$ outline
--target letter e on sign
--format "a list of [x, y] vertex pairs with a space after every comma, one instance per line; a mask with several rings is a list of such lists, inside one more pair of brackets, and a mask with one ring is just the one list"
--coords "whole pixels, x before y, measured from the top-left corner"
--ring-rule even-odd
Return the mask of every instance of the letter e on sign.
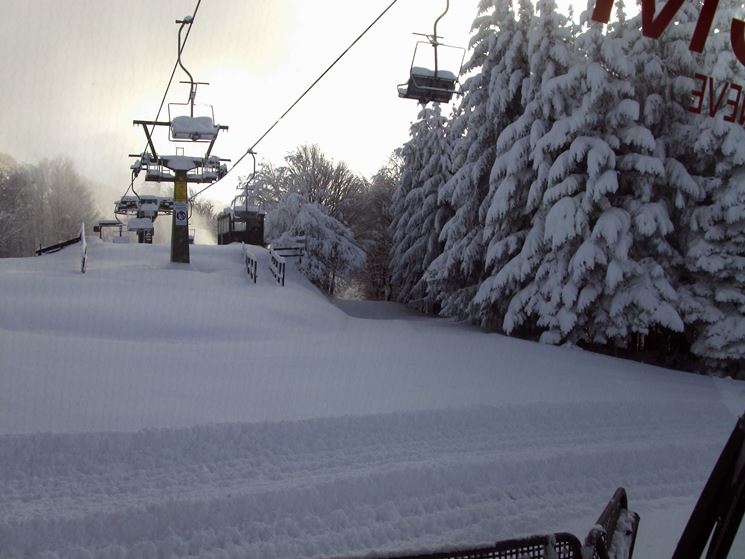
[[[694, 89], [691, 93], [692, 97], [692, 103], [688, 110], [693, 113], [701, 114], [703, 103], [707, 80], [707, 76], [699, 73], [694, 74], [695, 79], [700, 80], [701, 84], [701, 89], [699, 90]], [[695, 98], [698, 98], [698, 104], [694, 106]]]

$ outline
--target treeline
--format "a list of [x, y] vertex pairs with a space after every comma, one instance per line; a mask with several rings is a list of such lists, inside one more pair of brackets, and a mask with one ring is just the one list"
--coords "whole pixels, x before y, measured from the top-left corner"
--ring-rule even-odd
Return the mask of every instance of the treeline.
[[8, 155], [0, 154], [0, 257], [16, 257], [31, 256], [40, 245], [47, 246], [73, 237], [80, 232], [81, 222], [92, 223], [98, 215], [88, 181], [79, 175], [70, 161], [65, 159], [45, 160], [35, 165], [19, 164]]
[[640, 17], [626, 18], [622, 2], [616, 2], [617, 21], [606, 26], [590, 22], [585, 12], [579, 26], [559, 12], [554, 0], [519, 0], [515, 10], [510, 0], [482, 0], [472, 31], [470, 58], [465, 65], [464, 93], [450, 118], [443, 117], [437, 104], [423, 109], [402, 152], [403, 164], [392, 202], [392, 276], [398, 300], [422, 310], [469, 320], [491, 330], [553, 344], [572, 344], [677, 366], [742, 375], [745, 371], [745, 129], [727, 117], [733, 108], [725, 102], [694, 115], [689, 109], [697, 71], [713, 75], [718, 82], [743, 83], [743, 69], [730, 50], [729, 23], [738, 5], [721, 1], [703, 54], [692, 53], [688, 47], [700, 9], [687, 1], [659, 40], [642, 37]]

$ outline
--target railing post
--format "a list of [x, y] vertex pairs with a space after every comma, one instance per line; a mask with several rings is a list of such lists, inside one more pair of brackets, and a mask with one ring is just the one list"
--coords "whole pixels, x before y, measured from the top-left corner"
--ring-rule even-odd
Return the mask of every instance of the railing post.
[[80, 238], [82, 245], [81, 273], [85, 273], [86, 269], [87, 257], [87, 242], [85, 236], [85, 223], [82, 221], [81, 226]]

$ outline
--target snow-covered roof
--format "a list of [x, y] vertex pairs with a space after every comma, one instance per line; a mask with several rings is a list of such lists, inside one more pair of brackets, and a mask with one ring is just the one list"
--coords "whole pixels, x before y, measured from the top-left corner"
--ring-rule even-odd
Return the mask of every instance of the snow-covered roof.
[[197, 117], [183, 116], [179, 116], [172, 119], [171, 124], [171, 134], [174, 139], [199, 140], [212, 140], [218, 133], [218, 127], [214, 125], [212, 118], [205, 116]]
[[[435, 71], [427, 68], [415, 66], [411, 68], [411, 75], [419, 77], [435, 77]], [[454, 73], [447, 70], [438, 69], [437, 74], [437, 79], [445, 79], [454, 81], [458, 78]]]

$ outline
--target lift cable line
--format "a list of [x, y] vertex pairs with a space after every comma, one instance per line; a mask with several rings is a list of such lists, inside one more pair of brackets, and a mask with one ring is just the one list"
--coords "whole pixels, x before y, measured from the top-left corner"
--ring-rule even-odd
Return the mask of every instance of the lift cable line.
[[[232, 166], [231, 170], [235, 168], [244, 158], [250, 154], [255, 154], [255, 148], [279, 123], [310, 91], [347, 53], [385, 14], [396, 4], [398, 0], [393, 0], [357, 37], [314, 81], [294, 102], [259, 138]], [[190, 197], [188, 201], [191, 201], [208, 189], [220, 182], [224, 177], [223, 177], [205, 187]]]

